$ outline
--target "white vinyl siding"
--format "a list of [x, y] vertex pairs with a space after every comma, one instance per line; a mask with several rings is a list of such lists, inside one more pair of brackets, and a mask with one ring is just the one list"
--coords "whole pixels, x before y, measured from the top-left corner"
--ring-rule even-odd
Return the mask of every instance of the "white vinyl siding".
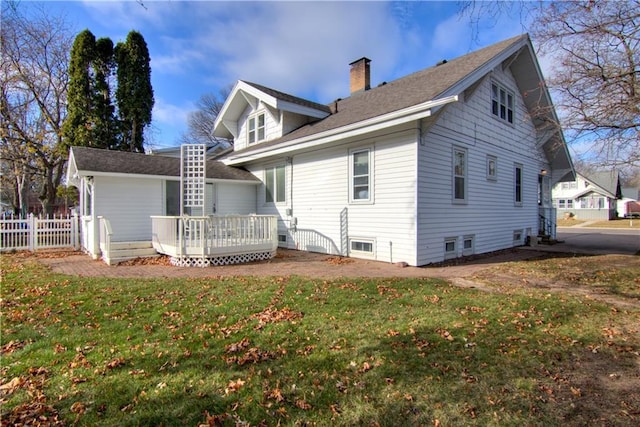
[[[259, 192], [258, 214], [279, 215], [281, 230], [289, 233], [287, 247], [322, 253], [347, 255], [350, 251], [350, 239], [374, 241], [374, 259], [387, 262], [403, 261], [415, 266], [415, 217], [416, 133], [412, 124], [403, 129], [398, 129], [380, 138], [373, 137], [359, 145], [349, 145], [347, 140], [335, 147], [328, 147], [292, 156], [291, 164], [287, 164], [287, 204], [264, 204], [264, 192]], [[350, 158], [352, 152], [369, 148], [372, 170], [370, 188], [375, 188], [375, 203], [350, 203]], [[247, 164], [248, 169], [257, 176], [263, 176], [266, 164]], [[350, 255], [354, 257], [365, 256], [356, 252]]]
[[219, 181], [216, 185], [216, 215], [230, 215], [234, 214], [243, 215], [251, 214], [257, 212], [256, 197], [258, 185], [231, 182], [227, 183]]
[[96, 187], [95, 210], [95, 216], [103, 216], [110, 221], [113, 234], [112, 241], [151, 241], [151, 215], [164, 215], [163, 179], [111, 177], [96, 176], [94, 180]]
[[[449, 237], [458, 237], [458, 246], [464, 245], [463, 236], [473, 236], [473, 253], [478, 254], [508, 248], [513, 245], [513, 230], [530, 228], [536, 232], [538, 225], [537, 184], [539, 170], [550, 168], [541, 149], [536, 145], [535, 130], [530, 120], [518, 121], [518, 127], [492, 118], [492, 113], [487, 108], [487, 103], [491, 96], [491, 78], [485, 78], [464, 101], [450, 104], [441, 111], [438, 117], [423, 119], [421, 125], [423, 132], [422, 143], [418, 147], [418, 195], [419, 205], [417, 213], [418, 231], [418, 265], [443, 261], [444, 255], [443, 241]], [[467, 150], [466, 203], [453, 205], [449, 202], [454, 199], [454, 187], [452, 183], [452, 151], [459, 148]], [[522, 208], [514, 205], [513, 165], [517, 163], [523, 165], [522, 184]], [[498, 67], [493, 72], [494, 77], [510, 87], [517, 87], [509, 71]], [[488, 155], [495, 157], [497, 161], [497, 180], [488, 180], [487, 163]], [[526, 106], [518, 94], [514, 100], [514, 117], [527, 117]]]

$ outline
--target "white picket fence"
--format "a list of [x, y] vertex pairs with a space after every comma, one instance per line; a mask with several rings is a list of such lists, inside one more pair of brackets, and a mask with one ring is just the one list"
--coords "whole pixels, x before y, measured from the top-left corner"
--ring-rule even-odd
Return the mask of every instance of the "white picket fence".
[[0, 219], [0, 251], [17, 250], [27, 250], [34, 251], [38, 249], [55, 248], [79, 248], [79, 237], [78, 216], [74, 216], [46, 218], [37, 217], [31, 214], [26, 218], [9, 217]]

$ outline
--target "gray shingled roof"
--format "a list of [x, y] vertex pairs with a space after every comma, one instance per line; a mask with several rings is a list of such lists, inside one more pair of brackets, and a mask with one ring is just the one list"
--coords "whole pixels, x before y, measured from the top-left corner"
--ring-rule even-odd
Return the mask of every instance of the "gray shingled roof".
[[269, 95], [281, 100], [306, 107], [312, 108], [318, 110], [330, 113], [330, 109], [329, 106], [318, 103], [301, 98], [288, 94], [254, 83], [243, 80], [241, 80], [245, 83]]
[[593, 172], [586, 174], [582, 175], [588, 180], [586, 181], [590, 181], [617, 198], [622, 198], [622, 193], [620, 184], [619, 175], [618, 171], [613, 171], [601, 171]]
[[[479, 50], [451, 60], [443, 64], [431, 67], [379, 86], [366, 91], [359, 92], [337, 102], [337, 112], [321, 120], [303, 126], [280, 138], [263, 143], [241, 150], [235, 151], [232, 155], [244, 154], [289, 141], [345, 126], [433, 100], [511, 46], [528, 38], [528, 35], [520, 35]], [[251, 84], [255, 87], [274, 96], [280, 92], [262, 86]]]
[[[180, 158], [119, 151], [76, 146], [71, 148], [76, 166], [78, 171], [111, 173], [168, 176], [180, 177]], [[207, 178], [216, 179], [254, 181], [260, 182], [253, 174], [243, 169], [226, 165], [218, 161], [209, 160], [207, 164]]]

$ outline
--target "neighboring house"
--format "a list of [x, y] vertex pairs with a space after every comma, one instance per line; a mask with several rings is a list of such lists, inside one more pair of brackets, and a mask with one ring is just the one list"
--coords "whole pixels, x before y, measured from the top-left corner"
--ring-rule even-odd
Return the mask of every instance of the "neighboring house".
[[[222, 155], [223, 155], [232, 150], [232, 147], [225, 146], [225, 144], [218, 142], [212, 143], [206, 143], [206, 153], [207, 159], [213, 159]], [[180, 146], [175, 147], [168, 147], [164, 148], [152, 149], [148, 154], [154, 155], [181, 158], [181, 153]]]
[[[245, 197], [244, 209], [234, 213], [253, 213], [278, 217], [278, 240], [281, 247], [383, 261], [420, 265], [522, 245], [541, 234], [554, 235], [556, 215], [551, 203], [551, 188], [558, 182], [574, 180], [574, 170], [561, 130], [548, 124], [558, 122], [528, 35], [522, 35], [395, 80], [371, 88], [369, 59], [363, 58], [350, 64], [351, 95], [325, 106], [247, 81], [237, 81], [215, 122], [215, 136], [234, 140], [234, 150], [218, 159], [230, 169], [243, 168], [238, 188], [247, 189], [237, 193], [221, 192], [220, 185], [232, 185], [227, 181], [213, 181], [218, 207], [233, 197], [228, 209]], [[109, 215], [122, 215], [128, 210], [135, 210], [139, 221], [155, 212], [168, 211], [163, 186], [177, 176], [154, 172], [155, 177], [127, 176], [134, 171], [117, 173], [122, 184], [108, 193], [122, 208], [110, 210]], [[83, 177], [93, 176], [94, 204], [98, 204], [100, 181], [87, 165]], [[144, 180], [137, 193], [145, 197], [140, 199], [125, 197], [135, 179]], [[135, 167], [142, 168], [146, 159], [142, 154]], [[130, 227], [124, 214], [119, 227]], [[146, 185], [155, 187], [153, 192], [144, 190]], [[140, 237], [148, 231], [139, 227]], [[74, 148], [72, 158], [80, 153]]]
[[617, 200], [623, 198], [618, 171], [603, 171], [605, 172], [577, 173], [575, 181], [564, 182], [556, 184], [552, 191], [554, 205], [557, 209], [558, 218], [570, 216], [583, 220], [611, 220], [617, 218]]
[[617, 212], [619, 217], [627, 218], [630, 217], [640, 217], [640, 189], [631, 187], [623, 187], [622, 190], [622, 198], [617, 201]]

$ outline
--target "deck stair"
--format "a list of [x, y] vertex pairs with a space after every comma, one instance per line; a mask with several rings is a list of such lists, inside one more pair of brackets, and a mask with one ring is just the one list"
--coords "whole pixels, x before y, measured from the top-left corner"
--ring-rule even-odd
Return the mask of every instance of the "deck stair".
[[154, 248], [151, 241], [136, 241], [134, 242], [111, 242], [108, 253], [103, 252], [102, 257], [103, 261], [109, 265], [114, 265], [119, 263], [125, 261], [137, 258], [148, 258], [161, 256]]

